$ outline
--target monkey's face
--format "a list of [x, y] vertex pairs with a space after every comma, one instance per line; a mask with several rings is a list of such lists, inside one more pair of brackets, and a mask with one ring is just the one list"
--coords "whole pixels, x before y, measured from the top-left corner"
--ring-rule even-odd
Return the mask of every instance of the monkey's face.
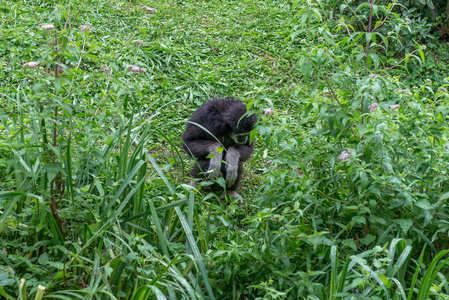
[[242, 133], [238, 134], [232, 133], [230, 136], [233, 141], [237, 144], [245, 144], [247, 142], [249, 133]]

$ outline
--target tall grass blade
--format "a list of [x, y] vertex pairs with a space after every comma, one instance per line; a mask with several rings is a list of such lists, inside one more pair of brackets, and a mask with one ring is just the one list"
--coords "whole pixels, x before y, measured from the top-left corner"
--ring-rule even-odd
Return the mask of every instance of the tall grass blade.
[[425, 244], [423, 248], [417, 264], [415, 271], [410, 287], [408, 295], [407, 300], [411, 300], [413, 296], [414, 288], [416, 284], [421, 266], [424, 256], [425, 250], [427, 245]]
[[337, 299], [333, 296], [337, 291], [337, 280], [338, 264], [338, 260], [337, 249], [335, 245], [334, 244], [331, 248], [330, 254], [331, 268], [331, 281], [330, 285], [329, 294], [330, 300]]
[[24, 279], [20, 279], [19, 288], [19, 299], [22, 300], [27, 300], [26, 282], [26, 280]]
[[150, 200], [149, 203], [151, 213], [153, 221], [154, 225], [155, 223], [156, 230], [157, 236], [158, 234], [159, 241], [161, 244], [162, 249], [164, 256], [169, 257], [169, 253], [168, 248], [166, 242], [165, 236], [163, 233], [159, 219], [154, 204], [152, 200]]
[[345, 285], [346, 278], [350, 262], [350, 258], [347, 258], [344, 266], [340, 275], [336, 293], [340, 293], [342, 292]]
[[204, 285], [205, 285], [207, 292], [211, 300], [215, 299], [209, 280], [208, 276], [202, 257], [201, 253], [200, 253], [194, 238], [192, 232], [179, 207], [176, 207], [175, 210], [181, 223], [186, 235], [187, 239], [188, 240], [191, 247], [202, 276]]
[[139, 287], [132, 297], [131, 300], [143, 300], [150, 299], [150, 296], [152, 292], [153, 292], [158, 300], [165, 300], [167, 299], [160, 289], [152, 285], [147, 285]]
[[123, 193], [126, 188], [130, 183], [133, 179], [136, 174], [143, 165], [145, 162], [141, 160], [140, 160], [126, 177], [125, 179], [119, 188], [114, 195], [112, 199], [108, 204], [105, 209], [103, 213], [103, 217], [107, 215], [109, 211]]
[[76, 210], [76, 205], [74, 199], [74, 193], [72, 169], [71, 145], [71, 133], [70, 131], [69, 136], [67, 143], [66, 156], [66, 162], [67, 182], [67, 186], [68, 194], [70, 198], [72, 205], [73, 212], [77, 211]]
[[432, 284], [436, 276], [439, 271], [449, 260], [449, 258], [448, 258], [441, 263], [438, 267], [436, 267], [437, 263], [447, 254], [449, 253], [449, 250], [443, 250], [445, 251], [441, 251], [436, 255], [427, 269], [422, 280], [418, 291], [417, 300], [426, 300], [430, 290]]
[[146, 153], [146, 156], [155, 169], [158, 174], [161, 178], [165, 184], [172, 193], [174, 192], [174, 188], [170, 182], [167, 179], [165, 175], [162, 171], [153, 157], [148, 153]]

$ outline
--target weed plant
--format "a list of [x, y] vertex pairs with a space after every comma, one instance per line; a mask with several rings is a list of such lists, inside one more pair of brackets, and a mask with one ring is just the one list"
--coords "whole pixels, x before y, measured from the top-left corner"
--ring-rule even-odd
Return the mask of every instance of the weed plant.
[[[64, 299], [449, 299], [448, 237], [449, 159], [447, 50], [430, 34], [431, 26], [418, 12], [397, 1], [215, 1], [34, 1], [0, 1], [0, 296], [7, 299], [47, 298]], [[244, 173], [244, 205], [235, 199], [219, 200], [219, 194], [190, 188], [186, 176], [193, 161], [180, 151], [179, 136], [189, 115], [207, 99], [217, 96], [235, 96], [256, 109], [260, 120], [255, 135], [256, 149]]]

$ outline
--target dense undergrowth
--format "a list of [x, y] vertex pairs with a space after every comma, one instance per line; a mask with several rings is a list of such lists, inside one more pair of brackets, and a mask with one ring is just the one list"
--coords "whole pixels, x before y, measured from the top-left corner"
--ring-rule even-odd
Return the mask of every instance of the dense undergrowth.
[[[448, 53], [444, 42], [432, 36], [432, 24], [403, 2], [292, 1], [4, 1], [0, 3], [0, 250], [0, 295], [5, 298], [47, 297], [54, 299], [256, 299], [449, 299], [448, 268], [449, 237], [448, 128]], [[186, 184], [189, 167], [193, 162], [180, 152], [179, 136], [189, 115], [201, 104], [213, 96], [234, 96], [248, 103], [259, 114], [255, 152], [246, 166], [243, 188], [244, 204], [235, 199], [219, 200], [219, 194], [193, 190]]]

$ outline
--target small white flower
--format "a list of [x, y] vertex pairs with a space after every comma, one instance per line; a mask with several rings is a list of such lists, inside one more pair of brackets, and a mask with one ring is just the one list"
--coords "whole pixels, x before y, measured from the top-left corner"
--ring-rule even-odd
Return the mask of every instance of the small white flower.
[[139, 40], [135, 40], [131, 41], [136, 45], [139, 46], [143, 44], [143, 41]]
[[271, 107], [269, 108], [268, 108], [264, 110], [265, 116], [267, 116], [273, 113], [274, 113], [274, 111], [272, 107]]
[[301, 38], [300, 43], [306, 43], [306, 39], [302, 39]]
[[54, 25], [50, 24], [46, 24], [48, 25], [41, 25], [41, 28], [46, 30], [50, 30], [55, 28]]
[[34, 68], [39, 65], [39, 62], [29, 62], [22, 65], [24, 67], [28, 66], [26, 67]]
[[426, 82], [431, 83], [432, 83], [432, 80], [430, 79], [426, 79]]

